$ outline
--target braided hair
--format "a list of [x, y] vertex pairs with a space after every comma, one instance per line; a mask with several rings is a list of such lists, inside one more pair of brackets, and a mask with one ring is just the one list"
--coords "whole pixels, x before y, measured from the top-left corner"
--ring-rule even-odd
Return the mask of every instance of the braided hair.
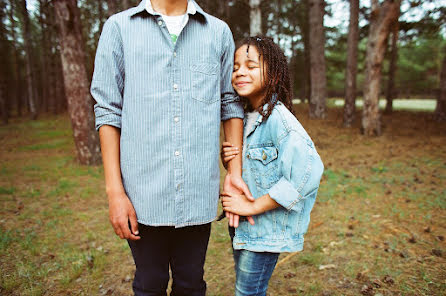
[[[247, 54], [251, 45], [255, 46], [255, 47], [259, 53], [259, 60], [263, 60], [262, 66], [263, 80], [265, 83], [265, 95], [260, 105], [257, 110], [263, 117], [263, 121], [267, 120], [278, 101], [280, 101], [294, 114], [292, 106], [292, 95], [293, 93], [291, 83], [290, 75], [286, 58], [282, 50], [271, 38], [263, 36], [255, 36], [251, 37], [248, 37], [237, 44], [237, 49], [245, 45], [247, 46]], [[253, 110], [247, 99], [243, 98], [245, 102], [245, 110]], [[264, 105], [268, 103], [268, 107], [264, 111]]]

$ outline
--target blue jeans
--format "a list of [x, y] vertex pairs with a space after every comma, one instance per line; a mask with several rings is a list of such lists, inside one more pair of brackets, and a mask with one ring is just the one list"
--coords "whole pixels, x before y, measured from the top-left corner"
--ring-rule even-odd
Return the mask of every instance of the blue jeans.
[[205, 257], [212, 224], [208, 224], [178, 228], [162, 226], [163, 227], [153, 227], [140, 224], [138, 226], [141, 239], [137, 241], [132, 241], [128, 240], [136, 266], [136, 270], [133, 285], [133, 291], [136, 296], [165, 296], [169, 278], [169, 265], [172, 272], [173, 282], [172, 287], [171, 296], [204, 296], [206, 292], [206, 284], [203, 278]]
[[[233, 250], [233, 254], [235, 263], [236, 278], [235, 291], [235, 296], [265, 296], [268, 286], [269, 279], [270, 279], [276, 265], [280, 253], [260, 252], [255, 252], [241, 249], [243, 250]], [[233, 233], [230, 228], [231, 239], [233, 237]]]

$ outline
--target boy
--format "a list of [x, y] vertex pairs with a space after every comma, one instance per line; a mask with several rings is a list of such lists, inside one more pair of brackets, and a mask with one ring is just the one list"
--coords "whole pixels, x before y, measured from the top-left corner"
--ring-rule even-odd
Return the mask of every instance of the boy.
[[[234, 46], [231, 32], [225, 23], [207, 14], [192, 0], [143, 0], [138, 6], [112, 16], [105, 23], [97, 49], [91, 92], [95, 100], [96, 127], [100, 136], [110, 219], [116, 234], [121, 238], [128, 240], [136, 266], [133, 288], [135, 295], [165, 295], [169, 276], [169, 264], [173, 275], [172, 295], [205, 295], [206, 285], [203, 279], [203, 268], [210, 232], [210, 224], [216, 217], [219, 189], [219, 169], [218, 162], [220, 121], [223, 121], [226, 139], [241, 148], [243, 123], [243, 109], [231, 86]], [[238, 190], [250, 195], [246, 185], [241, 178], [241, 156], [230, 162], [224, 186], [225, 190]], [[230, 224], [237, 224], [238, 216], [231, 216]]]

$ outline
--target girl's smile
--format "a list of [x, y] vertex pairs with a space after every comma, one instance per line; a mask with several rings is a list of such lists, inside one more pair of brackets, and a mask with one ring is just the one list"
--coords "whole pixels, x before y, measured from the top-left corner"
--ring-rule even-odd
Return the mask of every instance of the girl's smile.
[[234, 88], [239, 95], [248, 99], [253, 108], [257, 109], [260, 105], [264, 96], [265, 84], [263, 80], [264, 73], [263, 64], [258, 51], [256, 47], [252, 45], [248, 49], [247, 45], [242, 45], [235, 53], [235, 57], [232, 78], [232, 84]]

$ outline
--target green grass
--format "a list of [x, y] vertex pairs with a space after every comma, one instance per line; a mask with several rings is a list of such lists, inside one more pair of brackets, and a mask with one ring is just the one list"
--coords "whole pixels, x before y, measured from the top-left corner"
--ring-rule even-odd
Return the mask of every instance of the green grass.
[[[432, 256], [432, 248], [445, 251], [444, 243], [436, 237], [445, 233], [443, 218], [446, 212], [446, 191], [443, 185], [446, 178], [446, 138], [440, 134], [444, 126], [432, 123], [410, 136], [401, 135], [397, 132], [414, 128], [419, 113], [401, 115], [397, 112], [392, 119], [395, 129], [380, 138], [366, 138], [353, 131], [339, 128], [327, 121], [308, 121], [305, 115], [298, 117], [314, 139], [331, 144], [318, 149], [326, 166], [308, 231], [305, 237], [304, 251], [296, 254], [282, 254], [278, 261], [287, 258], [274, 272], [268, 292], [272, 295], [348, 295], [359, 295], [362, 285], [389, 275], [396, 283], [373, 290], [384, 295], [440, 295], [446, 288], [444, 280], [444, 258]], [[133, 275], [134, 267], [127, 242], [115, 236], [109, 222], [102, 167], [89, 167], [80, 165], [76, 162], [68, 117], [54, 117], [35, 121], [23, 121], [0, 127], [0, 136], [6, 140], [0, 148], [0, 154], [6, 158], [0, 165], [0, 269], [0, 295], [100, 295], [110, 287], [115, 295], [131, 295], [131, 283], [124, 279]], [[213, 223], [205, 269], [209, 295], [233, 295], [234, 274], [230, 239], [227, 233], [226, 221]], [[396, 148], [392, 158], [386, 154], [388, 142]], [[331, 109], [329, 116], [341, 118], [339, 109]], [[319, 265], [334, 264], [336, 268], [319, 270]], [[367, 279], [359, 281], [356, 276], [364, 272]], [[415, 243], [408, 242], [413, 234], [416, 239]], [[400, 256], [401, 251], [408, 255], [405, 259]], [[422, 230], [431, 226], [429, 234]], [[306, 110], [300, 110], [299, 114], [306, 114]]]

